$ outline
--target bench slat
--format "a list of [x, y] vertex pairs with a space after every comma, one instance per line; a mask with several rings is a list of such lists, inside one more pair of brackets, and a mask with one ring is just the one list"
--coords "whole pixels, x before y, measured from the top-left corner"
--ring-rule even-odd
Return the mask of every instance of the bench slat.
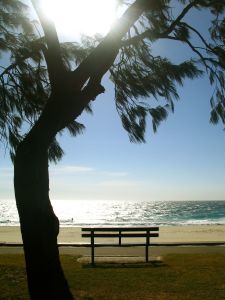
[[87, 231], [104, 232], [108, 232], [113, 231], [111, 232], [117, 231], [115, 232], [121, 231], [125, 231], [129, 232], [135, 231], [133, 232], [140, 231], [145, 231], [143, 232], [150, 231], [159, 231], [159, 227], [132, 227], [128, 228], [124, 227], [86, 227], [81, 229], [83, 230], [81, 231]]
[[120, 233], [122, 234], [116, 233], [92, 233], [94, 234], [89, 233], [86, 233], [82, 234], [82, 238], [83, 237], [105, 238], [114, 238], [119, 237], [130, 238], [147, 237], [157, 237], [160, 235], [157, 233]]

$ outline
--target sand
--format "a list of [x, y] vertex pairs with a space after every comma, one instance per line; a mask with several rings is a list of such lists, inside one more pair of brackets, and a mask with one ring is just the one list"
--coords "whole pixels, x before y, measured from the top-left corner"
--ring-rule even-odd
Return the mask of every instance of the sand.
[[[157, 243], [195, 242], [225, 242], [225, 225], [190, 225], [186, 226], [165, 226], [160, 227], [159, 238], [152, 238], [152, 242]], [[7, 244], [23, 243], [22, 240], [19, 227], [0, 226], [0, 253], [23, 253], [22, 247], [7, 247]], [[151, 255], [163, 255], [169, 253], [199, 253], [208, 252], [225, 253], [225, 246], [216, 246], [198, 247], [194, 246], [188, 247], [170, 247], [163, 246], [159, 247], [151, 247]], [[75, 244], [88, 243], [90, 239], [83, 239], [81, 236], [81, 228], [75, 227], [61, 227], [58, 239], [58, 243], [68, 243]], [[96, 255], [124, 255], [128, 256], [131, 255], [144, 256], [144, 247], [131, 247], [129, 248], [100, 248], [96, 249]], [[60, 247], [60, 252], [64, 254], [86, 255], [90, 255], [90, 248], [80, 247]]]
[[[225, 225], [197, 225], [193, 226], [189, 225], [187, 226], [164, 226], [160, 227], [159, 236], [158, 238], [152, 238], [152, 241], [157, 243], [166, 242], [225, 242]], [[77, 227], [61, 227], [58, 239], [58, 243], [79, 243], [88, 242], [88, 239], [82, 239], [81, 234], [81, 228]], [[19, 227], [15, 226], [0, 226], [0, 243], [21, 243], [22, 241]]]

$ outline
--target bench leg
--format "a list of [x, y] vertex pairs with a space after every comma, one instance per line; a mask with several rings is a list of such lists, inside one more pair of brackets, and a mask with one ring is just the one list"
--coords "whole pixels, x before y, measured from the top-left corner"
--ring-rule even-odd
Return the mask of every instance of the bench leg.
[[94, 264], [94, 245], [92, 245], [91, 254], [91, 262], [93, 266]]
[[91, 231], [91, 262], [93, 266], [94, 264], [94, 233], [95, 232]]
[[148, 256], [149, 250], [148, 246], [149, 247], [150, 240], [149, 235], [149, 231], [147, 231], [146, 234], [147, 234], [146, 239], [146, 252], [145, 250], [146, 254], [145, 252], [146, 260], [147, 263], [149, 260]]
[[149, 248], [148, 250], [148, 245], [146, 245], [146, 249], [145, 254], [146, 262], [150, 261], [149, 260], [148, 254], [149, 250], [148, 252]]

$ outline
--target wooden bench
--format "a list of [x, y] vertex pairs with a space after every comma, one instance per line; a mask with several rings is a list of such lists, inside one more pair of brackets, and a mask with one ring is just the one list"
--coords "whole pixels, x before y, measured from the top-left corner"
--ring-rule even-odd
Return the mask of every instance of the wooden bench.
[[[86, 227], [82, 229], [82, 238], [90, 238], [91, 256], [91, 261], [93, 266], [94, 264], [95, 247], [118, 247], [141, 246], [145, 246], [145, 258], [147, 263], [149, 260], [149, 255], [150, 237], [159, 237], [159, 227]], [[96, 243], [95, 240], [97, 238], [118, 238], [118, 244], [112, 243], [114, 244], [104, 243]], [[131, 243], [122, 243], [122, 238], [145, 238], [145, 242]]]

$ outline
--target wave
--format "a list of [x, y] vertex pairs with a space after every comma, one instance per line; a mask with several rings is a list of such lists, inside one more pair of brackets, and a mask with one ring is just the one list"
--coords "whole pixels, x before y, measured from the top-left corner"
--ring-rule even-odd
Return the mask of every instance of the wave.
[[[59, 218], [61, 226], [85, 226], [89, 225], [112, 226], [140, 226], [155, 225], [160, 226], [193, 225], [225, 225], [225, 201], [173, 201], [147, 202], [139, 201], [135, 202], [119, 201], [102, 201], [88, 200], [84, 201], [70, 200], [58, 200], [52, 202], [56, 214]], [[0, 200], [0, 226], [15, 226], [20, 224], [15, 202], [13, 201]]]

